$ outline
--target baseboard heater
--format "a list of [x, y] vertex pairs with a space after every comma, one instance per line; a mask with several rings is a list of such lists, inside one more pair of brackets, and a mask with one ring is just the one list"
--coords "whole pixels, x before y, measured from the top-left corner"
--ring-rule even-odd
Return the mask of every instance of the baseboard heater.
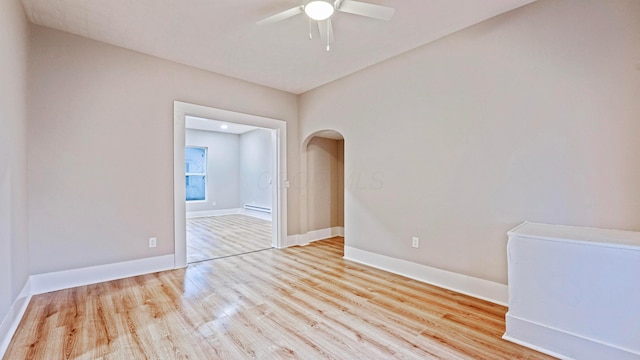
[[271, 208], [253, 205], [247, 204], [245, 204], [244, 207], [245, 211], [246, 210], [258, 211], [268, 213], [270, 214], [272, 212]]

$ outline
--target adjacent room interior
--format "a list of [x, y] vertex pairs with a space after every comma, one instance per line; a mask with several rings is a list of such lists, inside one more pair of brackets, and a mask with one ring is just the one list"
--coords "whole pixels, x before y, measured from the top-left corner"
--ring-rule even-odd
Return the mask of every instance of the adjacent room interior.
[[187, 263], [191, 263], [247, 253], [272, 248], [274, 230], [272, 226], [273, 178], [276, 149], [274, 130], [230, 122], [188, 116], [185, 120], [185, 170]]

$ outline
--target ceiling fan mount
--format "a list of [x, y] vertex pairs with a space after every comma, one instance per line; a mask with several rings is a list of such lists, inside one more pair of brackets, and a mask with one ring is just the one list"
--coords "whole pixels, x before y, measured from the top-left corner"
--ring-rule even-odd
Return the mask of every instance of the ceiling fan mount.
[[310, 24], [309, 38], [312, 39], [311, 26], [312, 21], [317, 21], [317, 22], [322, 43], [326, 45], [327, 52], [330, 50], [330, 46], [334, 41], [332, 18], [336, 12], [343, 12], [386, 21], [390, 20], [396, 10], [389, 7], [351, 0], [337, 0], [333, 1], [319, 0], [313, 0], [304, 4], [282, 11], [257, 22], [257, 25], [266, 25], [276, 23], [300, 14], [304, 14], [309, 18]]

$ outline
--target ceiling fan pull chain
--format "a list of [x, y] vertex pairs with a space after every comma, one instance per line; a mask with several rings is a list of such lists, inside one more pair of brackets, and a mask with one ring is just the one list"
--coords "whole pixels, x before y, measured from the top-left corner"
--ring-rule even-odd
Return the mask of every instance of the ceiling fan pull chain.
[[309, 20], [309, 40], [312, 40], [312, 21], [310, 17]]
[[326, 51], [329, 52], [330, 50], [330, 33], [331, 27], [330, 20], [327, 20], [327, 38], [326, 36], [327, 42]]

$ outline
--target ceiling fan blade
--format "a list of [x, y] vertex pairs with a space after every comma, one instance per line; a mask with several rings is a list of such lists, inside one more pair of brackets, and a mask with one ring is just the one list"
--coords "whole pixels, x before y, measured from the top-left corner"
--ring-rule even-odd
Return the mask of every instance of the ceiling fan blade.
[[335, 41], [331, 19], [329, 17], [329, 19], [322, 21], [318, 21], [318, 25], [320, 37], [323, 44], [328, 46], [327, 47]]
[[303, 6], [298, 6], [293, 8], [286, 10], [261, 20], [256, 23], [258, 25], [266, 25], [278, 22], [289, 18], [297, 15], [303, 13]]
[[339, 11], [354, 14], [382, 20], [390, 20], [393, 15], [394, 15], [395, 9], [393, 8], [351, 0], [342, 0], [336, 9]]

